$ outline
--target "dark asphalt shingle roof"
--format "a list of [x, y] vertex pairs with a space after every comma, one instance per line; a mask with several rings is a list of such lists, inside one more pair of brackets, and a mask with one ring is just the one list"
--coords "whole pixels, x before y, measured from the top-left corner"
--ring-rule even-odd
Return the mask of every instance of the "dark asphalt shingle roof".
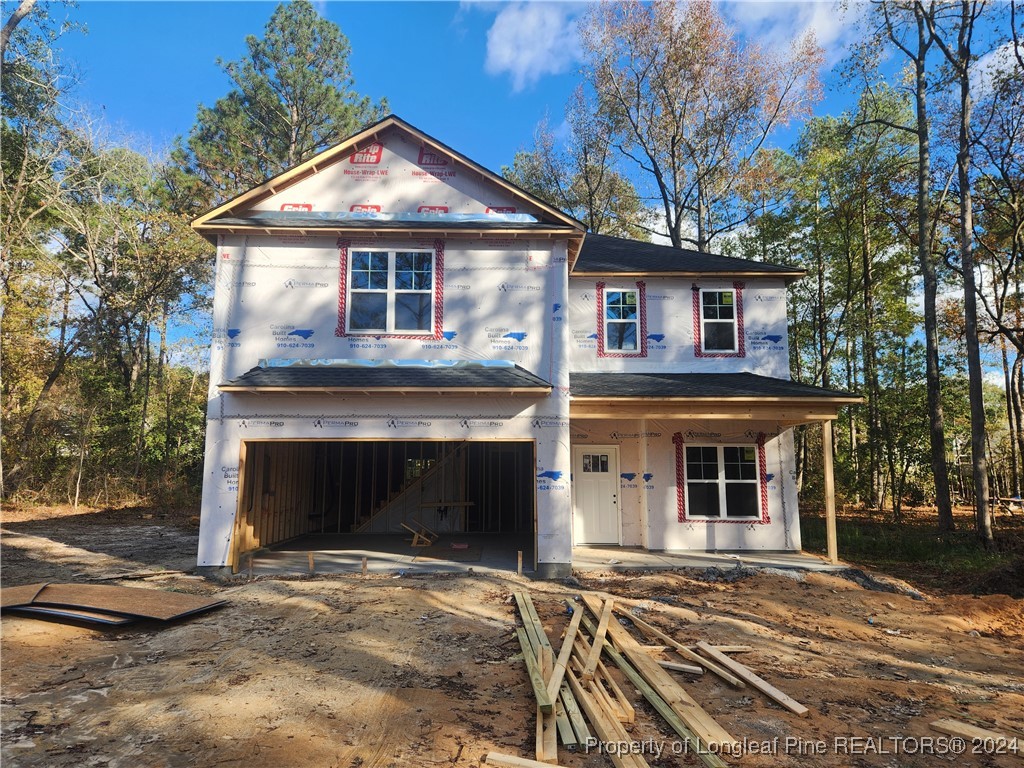
[[800, 276], [804, 271], [796, 267], [785, 266], [654, 244], [603, 235], [587, 234], [573, 269], [574, 273], [620, 274], [653, 273], [684, 273], [699, 274], [760, 273], [771, 275]]
[[570, 392], [575, 397], [636, 398], [702, 397], [727, 398], [773, 397], [790, 398], [857, 398], [848, 392], [830, 390], [796, 382], [749, 373], [570, 373]]
[[503, 390], [549, 388], [551, 384], [518, 366], [496, 366], [460, 364], [449, 366], [383, 365], [378, 366], [344, 365], [302, 365], [255, 367], [235, 379], [222, 383], [221, 387], [301, 389], [340, 389], [363, 390], [396, 389], [422, 390], [451, 389], [498, 389]]

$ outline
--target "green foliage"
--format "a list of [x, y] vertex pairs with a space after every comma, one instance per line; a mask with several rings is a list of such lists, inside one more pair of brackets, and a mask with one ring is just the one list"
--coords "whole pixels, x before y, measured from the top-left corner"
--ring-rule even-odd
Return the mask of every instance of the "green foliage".
[[338, 27], [320, 16], [307, 0], [279, 4], [267, 25], [263, 38], [247, 37], [248, 56], [236, 62], [218, 62], [234, 84], [232, 90], [211, 107], [201, 106], [187, 141], [178, 145], [173, 157], [180, 173], [171, 175], [170, 186], [180, 201], [198, 197], [205, 204], [220, 201], [259, 184], [345, 138], [387, 114], [386, 101], [373, 105], [368, 97], [357, 95], [348, 62], [351, 47]]

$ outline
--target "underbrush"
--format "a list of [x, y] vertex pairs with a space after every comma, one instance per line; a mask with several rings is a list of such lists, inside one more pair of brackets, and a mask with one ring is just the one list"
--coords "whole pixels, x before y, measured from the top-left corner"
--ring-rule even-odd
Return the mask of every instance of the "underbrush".
[[[992, 550], [985, 549], [974, 529], [974, 517], [972, 511], [960, 509], [956, 514], [957, 531], [939, 534], [935, 510], [916, 510], [897, 523], [882, 513], [869, 514], [862, 512], [840, 514], [836, 524], [839, 555], [842, 560], [880, 570], [931, 591], [974, 594], [1005, 594], [1024, 598], [1024, 516], [999, 517], [993, 522], [995, 546]], [[824, 515], [801, 512], [801, 527], [804, 550], [824, 553], [826, 548]]]

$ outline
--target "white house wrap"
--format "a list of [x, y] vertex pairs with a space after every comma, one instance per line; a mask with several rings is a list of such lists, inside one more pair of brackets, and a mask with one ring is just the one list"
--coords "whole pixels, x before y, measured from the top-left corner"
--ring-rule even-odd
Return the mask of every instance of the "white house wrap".
[[618, 544], [656, 549], [793, 550], [801, 548], [791, 426], [834, 418], [838, 407], [857, 398], [789, 382], [784, 285], [802, 274], [798, 270], [583, 233], [583, 226], [393, 116], [365, 131], [197, 219], [192, 225], [217, 245], [207, 444], [198, 564], [205, 567], [234, 567], [243, 552], [306, 534], [399, 533], [412, 521], [447, 532], [533, 536], [536, 569], [544, 576], [569, 573], [573, 544]]

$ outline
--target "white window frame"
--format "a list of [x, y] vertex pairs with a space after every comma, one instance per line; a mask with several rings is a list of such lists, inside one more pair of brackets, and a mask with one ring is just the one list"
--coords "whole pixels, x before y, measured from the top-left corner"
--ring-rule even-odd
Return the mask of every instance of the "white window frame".
[[[708, 354], [737, 354], [739, 350], [738, 338], [739, 334], [739, 323], [737, 301], [737, 292], [735, 288], [700, 288], [699, 293], [699, 317], [701, 336], [701, 352]], [[706, 344], [708, 336], [706, 322], [720, 323], [725, 321], [717, 319], [705, 319], [703, 313], [704, 304], [703, 300], [705, 293], [730, 293], [733, 297], [733, 316], [732, 320], [733, 336], [733, 343], [731, 349], [709, 349]]]
[[[346, 326], [350, 335], [407, 335], [431, 338], [434, 334], [437, 270], [436, 252], [431, 249], [415, 248], [411, 249], [371, 248], [350, 248], [347, 269]], [[429, 254], [431, 262], [431, 284], [429, 289], [396, 289], [396, 258], [398, 253]], [[356, 253], [384, 253], [388, 255], [388, 270], [387, 285], [386, 289], [355, 288], [353, 282], [353, 270]], [[396, 328], [396, 298], [399, 293], [417, 293], [429, 295], [430, 301], [430, 325], [428, 329], [406, 329]], [[386, 294], [386, 327], [369, 329], [352, 327], [352, 296], [362, 293], [371, 294]]]
[[[638, 353], [642, 351], [641, 329], [640, 316], [641, 318], [640, 293], [639, 287], [625, 288], [612, 287], [604, 286], [603, 293], [602, 310], [604, 314], [602, 318], [602, 332], [604, 336], [604, 351], [609, 354]], [[635, 297], [636, 317], [630, 320], [613, 320], [608, 318], [609, 298], [609, 293], [633, 293]], [[631, 322], [635, 327], [635, 346], [631, 348], [613, 348], [609, 346], [608, 339], [609, 326], [613, 324], [626, 324]]]
[[[683, 448], [683, 460], [687, 470], [685, 474], [685, 489], [686, 497], [685, 516], [686, 520], [709, 521], [759, 521], [762, 516], [759, 488], [761, 480], [758, 446], [749, 444], [723, 444], [707, 445], [685, 444]], [[691, 479], [685, 449], [687, 448], [715, 448], [718, 466], [718, 476], [716, 480]], [[725, 479], [724, 448], [753, 449], [755, 475], [754, 479]], [[754, 515], [746, 516], [733, 516], [728, 514], [726, 489], [729, 484], [747, 484], [755, 487], [756, 511]], [[698, 515], [693, 513], [693, 507], [690, 497], [690, 483], [699, 483], [718, 486], [719, 516]]]

